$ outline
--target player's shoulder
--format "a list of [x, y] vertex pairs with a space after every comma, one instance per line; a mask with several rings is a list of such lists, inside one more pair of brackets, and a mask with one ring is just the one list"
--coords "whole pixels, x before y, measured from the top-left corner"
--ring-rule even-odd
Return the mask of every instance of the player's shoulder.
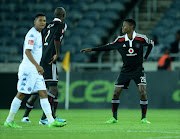
[[62, 30], [63, 30], [64, 33], [67, 29], [67, 24], [63, 22], [59, 23], [60, 24], [56, 23], [59, 29]]
[[120, 42], [125, 41], [125, 35], [121, 35], [123, 36], [118, 36], [115, 40], [115, 42]]
[[33, 27], [28, 31], [28, 34], [27, 32], [26, 37], [35, 37], [36, 35], [37, 30]]
[[64, 22], [60, 21], [54, 21], [52, 22], [56, 25], [54, 26], [64, 26]]
[[137, 33], [136, 32], [136, 37], [143, 38], [143, 39], [147, 39], [147, 36], [143, 34]]

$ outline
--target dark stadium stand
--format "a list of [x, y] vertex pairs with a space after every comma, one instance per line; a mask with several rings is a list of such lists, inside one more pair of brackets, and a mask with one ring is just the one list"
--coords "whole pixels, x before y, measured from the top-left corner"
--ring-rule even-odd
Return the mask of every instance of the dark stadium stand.
[[175, 39], [175, 37], [176, 31], [180, 30], [180, 9], [179, 11], [180, 7], [180, 2], [179, 0], [175, 0], [170, 6], [168, 10], [165, 13], [163, 17], [153, 30], [152, 29], [151, 35], [157, 35], [159, 42], [163, 44], [164, 46], [169, 47], [170, 47], [170, 43], [172, 43]]
[[[53, 11], [56, 7], [61, 6], [65, 8], [67, 12], [67, 17], [65, 21], [68, 26], [64, 39], [62, 43], [62, 53], [60, 59], [62, 60], [66, 51], [70, 51], [72, 56], [72, 62], [81, 62], [88, 61], [90, 57], [84, 55], [78, 52], [80, 49], [88, 47], [95, 47], [104, 44], [108, 42], [108, 36], [116, 29], [116, 25], [120, 24], [127, 13], [128, 6], [127, 3], [134, 4], [131, 0], [60, 0], [22, 0], [0, 0], [0, 26], [1, 30], [0, 35], [0, 56], [1, 54], [0, 62], [19, 62], [19, 58], [10, 58], [13, 57], [22, 57], [22, 48], [24, 37], [27, 32], [33, 25], [33, 16], [37, 13], [42, 12], [46, 14], [47, 18], [47, 22], [52, 21], [53, 17]], [[160, 43], [164, 43], [169, 44], [174, 38], [175, 32], [179, 29], [178, 26], [180, 22], [180, 13], [176, 11], [178, 11], [180, 3], [178, 0], [176, 0], [165, 14], [163, 18], [152, 31], [151, 35], [158, 34], [159, 39]]]
[[11, 58], [14, 57], [21, 57], [22, 52], [22, 48], [24, 37], [27, 32], [33, 24], [33, 16], [37, 13], [42, 12], [46, 14], [48, 23], [53, 19], [53, 11], [57, 6], [61, 6], [65, 8], [67, 12], [67, 16], [66, 21], [68, 28], [63, 41], [62, 46], [62, 53], [60, 59], [63, 58], [66, 51], [71, 51], [72, 61], [79, 62], [88, 61], [88, 57], [78, 52], [80, 49], [85, 48], [85, 46], [91, 47], [95, 47], [99, 45], [103, 44], [105, 38], [107, 38], [110, 32], [115, 26], [114, 26], [121, 17], [119, 12], [123, 12], [125, 8], [125, 4], [127, 0], [65, 0], [61, 1], [57, 0], [46, 0], [48, 1], [40, 0], [16, 0], [18, 1], [10, 0], [1, 0], [0, 7], [0, 18], [1, 22], [0, 25], [1, 29], [0, 36], [0, 45], [1, 43], [0, 51], [1, 57], [0, 62], [19, 62], [19, 58]]

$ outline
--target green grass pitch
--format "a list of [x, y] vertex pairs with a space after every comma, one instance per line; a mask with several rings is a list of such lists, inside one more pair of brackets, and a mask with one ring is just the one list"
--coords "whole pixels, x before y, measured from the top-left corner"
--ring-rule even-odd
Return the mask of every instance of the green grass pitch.
[[152, 124], [144, 124], [140, 123], [141, 112], [140, 109], [136, 110], [127, 109], [129, 110], [119, 109], [118, 113], [118, 117], [119, 123], [117, 124], [104, 124], [105, 121], [112, 117], [111, 109], [101, 110], [93, 110], [89, 109], [85, 110], [58, 110], [57, 113], [61, 118], [67, 119], [67, 124], [65, 127], [57, 128], [49, 128], [48, 126], [40, 125], [38, 123], [40, 118], [42, 114], [42, 110], [33, 109], [30, 116], [31, 123], [22, 123], [21, 121], [22, 115], [23, 117], [24, 110], [19, 110], [15, 118], [15, 122], [20, 125], [24, 128], [20, 129], [7, 128], [3, 126], [3, 124], [8, 114], [9, 110], [0, 110], [0, 139], [180, 139], [180, 110], [176, 109], [176, 110], [162, 110], [149, 109], [147, 114], [147, 118]]

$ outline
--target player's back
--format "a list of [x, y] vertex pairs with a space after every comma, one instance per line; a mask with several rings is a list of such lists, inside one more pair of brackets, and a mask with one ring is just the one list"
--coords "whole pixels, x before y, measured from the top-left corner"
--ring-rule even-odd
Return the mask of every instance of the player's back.
[[[62, 38], [64, 33], [63, 30], [65, 27], [65, 23], [58, 21], [54, 21], [50, 23], [49, 23], [43, 31], [43, 56], [42, 61], [44, 61], [44, 60], [48, 62], [52, 57], [56, 53], [55, 48], [54, 42], [56, 42], [56, 37], [57, 39], [58, 37], [61, 41], [61, 36]], [[61, 42], [58, 39], [57, 40], [57, 41]]]

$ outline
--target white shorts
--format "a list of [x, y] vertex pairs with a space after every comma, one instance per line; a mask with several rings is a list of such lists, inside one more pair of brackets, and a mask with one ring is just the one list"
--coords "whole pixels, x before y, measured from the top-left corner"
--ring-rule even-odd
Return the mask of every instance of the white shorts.
[[28, 71], [29, 72], [23, 71], [19, 71], [18, 74], [18, 79], [19, 79], [17, 84], [17, 88], [18, 92], [26, 94], [31, 94], [33, 91], [33, 93], [38, 91], [39, 90], [46, 90], [46, 87], [45, 82], [43, 76], [38, 74], [39, 73], [32, 73]]

